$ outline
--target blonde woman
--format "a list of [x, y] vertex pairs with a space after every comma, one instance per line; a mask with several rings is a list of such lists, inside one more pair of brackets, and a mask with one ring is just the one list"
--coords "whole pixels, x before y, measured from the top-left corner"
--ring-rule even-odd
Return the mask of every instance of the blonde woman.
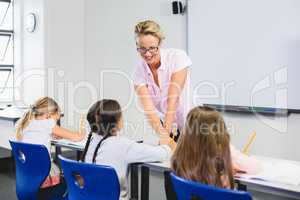
[[155, 131], [162, 136], [168, 136], [174, 123], [176, 124], [179, 130], [182, 130], [186, 114], [188, 110], [187, 104], [182, 95], [184, 90], [186, 90], [186, 82], [188, 74], [188, 67], [192, 64], [190, 59], [183, 50], [175, 49], [165, 49], [161, 48], [162, 41], [164, 40], [164, 35], [160, 27], [156, 22], [149, 20], [138, 23], [135, 27], [135, 35], [137, 50], [140, 55], [136, 68], [134, 76], [134, 84], [136, 92], [144, 109], [144, 112], [150, 124]]
[[[57, 125], [57, 122], [60, 118], [60, 109], [57, 103], [52, 98], [44, 97], [37, 100], [17, 123], [16, 134], [17, 140], [27, 143], [38, 144], [46, 146], [50, 154], [51, 140], [52, 136], [68, 139], [74, 141], [79, 141], [85, 138], [85, 133], [79, 133], [70, 131], [61, 127]], [[52, 161], [50, 174], [41, 187], [39, 194], [39, 199], [50, 199], [52, 195], [56, 194], [59, 195], [59, 190], [62, 195], [64, 192], [64, 184], [60, 184], [60, 170]]]

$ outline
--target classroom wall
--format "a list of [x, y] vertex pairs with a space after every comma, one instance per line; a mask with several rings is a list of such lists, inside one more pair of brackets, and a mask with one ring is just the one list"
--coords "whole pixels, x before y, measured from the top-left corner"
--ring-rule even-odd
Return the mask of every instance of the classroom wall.
[[100, 98], [114, 98], [119, 100], [124, 110], [125, 127], [126, 127], [125, 133], [138, 140], [141, 138], [148, 139], [150, 143], [154, 139], [149, 133], [151, 130], [142, 113], [137, 109], [138, 103], [131, 82], [132, 73], [135, 67], [137, 56], [134, 35], [134, 25], [141, 20], [150, 19], [158, 21], [162, 27], [166, 35], [166, 39], [163, 44], [164, 47], [172, 47], [185, 49], [186, 45], [186, 31], [185, 33], [186, 19], [184, 15], [172, 15], [171, 1], [167, 0], [158, 0], [148, 1], [134, 0], [126, 1], [112, 0], [108, 1], [98, 0], [88, 0], [86, 4], [86, 66], [85, 78], [97, 89], [97, 93]]
[[85, 0], [62, 0], [49, 0], [45, 2], [45, 60], [47, 71], [47, 76], [45, 77], [46, 91], [47, 95], [54, 97], [58, 102], [65, 115], [62, 121], [63, 125], [72, 129], [78, 129], [79, 116], [82, 112], [81, 108], [85, 109], [90, 105], [87, 103], [87, 96], [84, 91], [80, 88], [81, 84], [84, 79], [85, 67]]
[[[62, 125], [76, 130], [80, 114], [86, 113], [88, 107], [99, 98], [117, 98], [124, 108], [125, 117], [126, 133], [134, 138], [141, 139], [144, 129], [151, 130], [143, 115], [139, 110], [139, 106], [131, 84], [131, 78], [137, 57], [133, 30], [136, 23], [141, 20], [148, 19], [154, 19], [161, 24], [166, 34], [165, 47], [186, 48], [186, 34], [184, 30], [186, 25], [185, 16], [179, 15], [175, 16], [171, 14], [171, 2], [167, 0], [143, 1], [120, 1], [114, 0], [110, 1], [88, 0], [72, 1], [68, 0], [60, 1], [56, 0], [35, 2], [31, 0], [24, 0], [19, 8], [20, 23], [16, 23], [16, 30], [24, 34], [16, 37], [20, 44], [18, 50], [21, 49], [19, 54], [24, 56], [19, 56], [16, 60], [20, 63], [17, 68], [22, 72], [32, 68], [36, 63], [26, 63], [24, 59], [34, 62], [40, 62], [39, 66], [44, 74], [41, 80], [43, 87], [32, 78], [28, 79], [29, 85], [25, 85], [21, 90], [24, 94], [19, 98], [27, 105], [31, 104], [36, 98], [45, 94], [54, 97], [60, 104], [65, 114]], [[37, 32], [31, 34], [24, 33], [24, 24], [23, 14], [29, 12], [26, 8], [31, 8], [33, 12], [37, 12], [40, 19]], [[32, 43], [26, 42], [30, 37], [39, 46], [40, 51], [33, 49]], [[41, 90], [31, 88], [34, 86]]]
[[300, 160], [300, 153], [298, 149], [300, 138], [299, 129], [300, 131], [300, 123], [299, 125], [300, 118], [300, 114], [291, 114], [287, 117], [280, 117], [276, 119], [272, 116], [265, 116], [245, 114], [238, 114], [228, 113], [224, 115], [227, 124], [231, 130], [230, 130], [232, 142], [238, 149], [242, 149], [253, 132], [256, 131], [257, 135], [255, 140], [251, 147], [249, 152], [250, 154], [280, 158], [292, 160]]
[[[138, 0], [124, 1], [110, 0], [112, 1], [94, 0], [85, 1], [57, 0], [46, 1], [32, 0], [16, 0], [15, 4], [19, 14], [16, 21], [16, 67], [18, 73], [37, 67], [37, 69], [47, 69], [47, 76], [42, 80], [38, 78], [30, 78], [23, 84], [22, 97], [24, 101], [30, 103], [39, 96], [45, 93], [55, 97], [62, 106], [65, 113], [63, 124], [67, 127], [76, 129], [80, 113], [84, 113], [91, 103], [100, 98], [117, 98], [125, 108], [124, 117], [127, 124], [125, 132], [131, 137], [138, 140], [142, 138], [151, 143], [155, 141], [155, 137], [150, 134], [151, 130], [142, 113], [137, 108], [137, 101], [130, 80], [134, 67], [136, 58], [135, 43], [133, 35], [134, 24], [141, 20], [149, 18], [156, 20], [162, 25], [166, 34], [165, 47], [172, 47], [186, 49], [186, 15], [171, 15], [171, 1], [167, 0], [143, 1]], [[282, 120], [274, 119], [270, 117], [226, 113], [224, 116], [230, 128], [233, 144], [238, 148], [242, 148], [252, 131], [257, 131], [257, 137], [249, 153], [296, 160], [300, 160], [300, 152], [296, 148], [300, 139], [300, 133], [298, 135], [300, 115], [293, 114]], [[25, 14], [32, 11], [38, 12], [39, 24], [38, 29], [34, 34], [25, 33], [23, 19]], [[286, 130], [282, 132], [277, 131], [286, 125]]]
[[[77, 127], [80, 110], [80, 108], [90, 106], [84, 103], [86, 99], [77, 86], [83, 79], [84, 70], [85, 46], [85, 27], [84, 29], [85, 13], [84, 0], [73, 1], [69, 0], [60, 1], [56, 0], [15, 0], [15, 68], [16, 96], [16, 104], [21, 105], [30, 105], [39, 97], [47, 95], [55, 98], [59, 103], [65, 115], [64, 122], [67, 127], [73, 128]], [[26, 17], [29, 12], [35, 13], [37, 17], [37, 28], [35, 32], [29, 34], [25, 29]], [[69, 8], [71, 4], [72, 9]]]
[[[43, 75], [45, 66], [44, 53], [44, 39], [45, 35], [44, 26], [44, 0], [14, 0], [15, 7], [14, 18], [14, 29], [15, 33], [14, 44], [15, 53], [14, 57], [15, 63], [15, 75], [14, 73], [16, 91], [15, 93], [17, 101], [21, 104], [31, 104], [32, 101], [38, 97], [42, 96], [45, 92], [44, 81], [44, 75]], [[34, 33], [30, 33], [25, 30], [25, 22], [26, 16], [31, 12], [36, 13], [37, 17], [37, 28]]]

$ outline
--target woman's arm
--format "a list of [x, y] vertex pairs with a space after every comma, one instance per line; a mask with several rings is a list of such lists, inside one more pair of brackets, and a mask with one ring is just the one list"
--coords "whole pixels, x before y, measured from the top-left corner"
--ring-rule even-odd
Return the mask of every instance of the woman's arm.
[[52, 130], [53, 135], [56, 136], [60, 138], [68, 139], [76, 142], [79, 141], [83, 140], [85, 136], [85, 133], [73, 132], [61, 127], [57, 125], [55, 125]]
[[188, 70], [188, 68], [186, 67], [179, 71], [172, 74], [171, 79], [171, 81], [168, 90], [167, 106], [167, 110], [165, 116], [164, 128], [169, 132], [171, 129], [171, 127], [175, 117], [176, 111], [177, 106], [179, 98], [184, 87], [186, 81]]
[[155, 106], [154, 106], [146, 85], [138, 85], [140, 86], [135, 86], [135, 90], [137, 93], [140, 101], [143, 107], [144, 111], [151, 126], [156, 132], [157, 133], [161, 135], [167, 135], [168, 137], [168, 132], [166, 131], [162, 125], [159, 117], [156, 112]]

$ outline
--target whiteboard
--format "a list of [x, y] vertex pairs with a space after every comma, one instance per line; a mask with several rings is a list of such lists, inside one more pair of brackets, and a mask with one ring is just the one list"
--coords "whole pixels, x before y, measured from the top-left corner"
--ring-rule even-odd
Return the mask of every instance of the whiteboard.
[[279, 108], [300, 109], [300, 4], [300, 0], [188, 0], [188, 51], [193, 63], [191, 70], [192, 96], [194, 104], [208, 103], [213, 104], [266, 107]]

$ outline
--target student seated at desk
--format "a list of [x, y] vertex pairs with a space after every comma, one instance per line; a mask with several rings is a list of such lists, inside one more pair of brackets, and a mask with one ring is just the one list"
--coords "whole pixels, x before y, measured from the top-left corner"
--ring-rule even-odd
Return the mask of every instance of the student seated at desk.
[[234, 147], [230, 145], [230, 137], [227, 131], [225, 123], [220, 113], [211, 108], [205, 107], [195, 107], [188, 114], [184, 129], [184, 133], [179, 140], [177, 147], [172, 157], [171, 166], [174, 172], [179, 176], [190, 180], [223, 188], [228, 188], [233, 189], [234, 187], [233, 176], [235, 171], [243, 171], [249, 173], [256, 173], [259, 169], [259, 165], [258, 161], [241, 153], [234, 149]]
[[129, 163], [162, 161], [170, 158], [172, 144], [169, 137], [160, 139], [160, 146], [153, 146], [135, 142], [119, 135], [119, 132], [123, 127], [121, 108], [117, 101], [108, 99], [104, 99], [95, 103], [88, 111], [87, 117], [91, 130], [82, 157], [83, 162], [93, 163], [110, 166], [114, 168], [119, 178], [120, 186], [120, 199], [124, 200], [128, 199], [127, 186], [127, 174]]
[[[48, 149], [50, 156], [51, 140], [53, 136], [55, 137], [67, 139], [74, 141], [80, 141], [85, 138], [85, 133], [79, 133], [70, 131], [61, 127], [57, 125], [57, 121], [59, 120], [61, 115], [59, 106], [52, 98], [46, 97], [42, 97], [36, 101], [24, 115], [17, 123], [16, 130], [16, 136], [17, 140], [28, 143], [44, 145]], [[64, 191], [64, 184], [60, 184], [60, 171], [53, 161], [51, 163], [51, 168], [49, 176], [45, 181], [41, 187], [39, 194], [39, 199], [46, 199], [50, 198], [53, 193], [57, 193], [58, 189], [62, 194]]]

